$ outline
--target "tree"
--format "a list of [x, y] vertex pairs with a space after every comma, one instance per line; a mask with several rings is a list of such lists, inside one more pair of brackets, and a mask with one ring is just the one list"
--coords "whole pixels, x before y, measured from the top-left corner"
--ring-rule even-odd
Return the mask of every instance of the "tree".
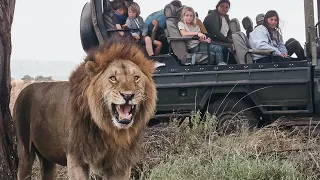
[[10, 59], [12, 47], [11, 42], [11, 28], [12, 24], [15, 5], [15, 0], [0, 0], [0, 84], [0, 147], [0, 180], [13, 180], [17, 179], [17, 165], [18, 161], [16, 143], [14, 129], [11, 115], [9, 107], [11, 86], [10, 63]]
[[32, 76], [26, 75], [22, 78], [20, 79], [27, 83], [31, 82], [31, 81], [35, 79], [31, 77]]
[[53, 81], [53, 80], [52, 76], [49, 76], [45, 78], [45, 81]]
[[36, 76], [35, 79], [34, 77], [35, 81], [43, 81], [44, 79], [45, 78], [41, 75], [38, 75], [40, 76]]

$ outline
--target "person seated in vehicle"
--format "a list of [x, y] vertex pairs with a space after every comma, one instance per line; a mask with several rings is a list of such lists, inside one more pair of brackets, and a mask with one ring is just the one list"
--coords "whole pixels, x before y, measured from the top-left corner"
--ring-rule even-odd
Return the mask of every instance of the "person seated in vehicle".
[[[277, 12], [273, 10], [269, 10], [265, 15], [262, 25], [257, 26], [250, 34], [249, 39], [249, 46], [253, 49], [274, 50], [273, 56], [273, 62], [279, 62], [288, 61], [293, 58], [289, 57], [294, 53], [298, 56], [297, 60], [301, 60], [306, 59], [303, 49], [298, 41], [294, 41], [294, 42], [290, 40], [286, 45], [283, 42], [283, 40], [279, 26], [279, 17]], [[270, 56], [265, 56], [256, 54], [252, 54], [253, 59], [258, 63], [267, 63], [271, 62]]]
[[[164, 30], [166, 27], [166, 18], [164, 14], [164, 9], [161, 9], [161, 10], [154, 12], [148, 16], [145, 20], [145, 24], [146, 24], [148, 28], [148, 32], [147, 35], [151, 37], [152, 40], [157, 39], [160, 35], [164, 34]], [[176, 7], [182, 7], [182, 4], [180, 0], [174, 0], [169, 3]]]
[[[148, 36], [147, 35], [148, 28], [145, 24], [142, 17], [140, 16], [141, 10], [140, 12], [140, 7], [137, 3], [133, 2], [128, 6], [128, 17], [126, 21], [126, 23], [128, 26], [128, 28], [136, 29], [140, 29], [140, 31], [136, 30], [135, 31], [131, 31], [132, 36], [137, 40], [145, 43], [146, 50], [149, 56], [157, 55], [159, 54], [161, 50], [162, 44], [161, 42], [156, 40], [152, 41], [150, 37]], [[153, 50], [153, 45], [157, 46], [156, 47], [154, 51]]]
[[132, 0], [112, 0], [114, 1], [118, 1], [126, 3], [125, 4], [124, 11], [124, 15], [127, 16], [128, 16], [128, 6], [134, 1]]
[[[125, 4], [123, 0], [115, 0], [111, 2], [111, 6], [113, 11], [112, 20], [114, 23], [116, 27], [116, 29], [120, 29], [127, 28], [126, 22], [127, 16], [125, 14]], [[129, 32], [119, 31], [119, 34], [122, 36], [126, 35], [126, 36], [131, 34]]]
[[231, 31], [230, 31], [229, 27], [230, 19], [228, 13], [230, 6], [230, 1], [228, 0], [220, 0], [217, 4], [215, 10], [210, 11], [208, 15], [204, 19], [203, 23], [205, 27], [208, 32], [208, 37], [212, 38], [211, 39], [219, 42], [232, 43]]
[[207, 43], [210, 43], [209, 48], [210, 46], [210, 51], [215, 52], [216, 56], [216, 63], [219, 65], [226, 65], [226, 64], [223, 60], [222, 50], [220, 46], [218, 45], [212, 44], [212, 40], [205, 35], [205, 34], [201, 33], [200, 29], [196, 22], [195, 12], [193, 8], [189, 7], [184, 7], [182, 10], [180, 22], [178, 22], [178, 27], [180, 32], [182, 36], [198, 36], [199, 40], [194, 39], [190, 40], [187, 41], [187, 48], [189, 52], [194, 53], [198, 52], [199, 51], [204, 51], [204, 53], [207, 49]]
[[201, 33], [206, 34], [207, 36], [208, 33], [204, 25], [200, 19], [198, 18], [198, 14], [199, 13], [195, 12], [197, 25], [200, 27]]
[[[304, 51], [301, 45], [296, 39], [292, 38], [290, 38], [285, 42], [285, 46], [288, 52], [287, 54], [290, 56], [294, 53], [298, 53], [299, 54], [295, 54], [301, 59], [305, 59]], [[256, 16], [256, 22], [257, 26], [256, 27], [260, 25], [263, 25], [265, 14], [261, 13]], [[282, 39], [282, 35], [283, 34], [279, 33], [280, 38]]]
[[[227, 57], [229, 53], [229, 49], [233, 49], [232, 42], [233, 44], [232, 36], [231, 32], [229, 28], [230, 19], [228, 13], [230, 6], [230, 1], [228, 0], [220, 0], [217, 4], [215, 10], [209, 10], [208, 14], [205, 18], [203, 22], [203, 23], [205, 27], [208, 32], [208, 36], [218, 44], [220, 44], [223, 50], [223, 54], [225, 58], [225, 61], [227, 61]], [[232, 56], [232, 52], [230, 57], [234, 62], [235, 60], [236, 59]]]

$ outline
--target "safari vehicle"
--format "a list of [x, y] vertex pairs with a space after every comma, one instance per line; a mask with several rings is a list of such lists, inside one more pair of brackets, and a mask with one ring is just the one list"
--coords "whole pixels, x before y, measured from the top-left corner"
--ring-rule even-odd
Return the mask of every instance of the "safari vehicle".
[[[208, 52], [202, 52], [195, 54], [188, 53], [184, 41], [190, 39], [181, 36], [177, 27], [178, 19], [177, 10], [169, 4], [164, 9], [167, 20], [166, 39], [169, 44], [167, 52], [157, 56], [152, 56], [154, 60], [164, 64], [156, 69], [154, 76], [158, 93], [157, 111], [154, 118], [169, 117], [173, 115], [188, 116], [194, 111], [199, 110], [203, 113], [208, 112], [218, 117], [218, 128], [234, 120], [244, 120], [252, 127], [271, 121], [280, 116], [292, 115], [297, 116], [316, 116], [320, 114], [320, 68], [316, 52], [316, 45], [318, 23], [314, 24], [314, 10], [313, 0], [304, 0], [305, 6], [305, 23], [306, 37], [305, 52], [307, 59], [299, 61], [263, 64], [252, 63], [251, 54], [256, 53], [267, 53], [272, 58], [271, 52], [261, 52], [250, 49], [247, 45], [247, 37], [240, 29], [240, 25], [237, 19], [231, 20], [230, 27], [233, 33], [233, 38], [237, 41], [235, 45], [237, 64], [231, 64], [220, 66], [212, 64], [215, 55]], [[91, 48], [107, 41], [110, 33], [116, 31], [111, 19], [102, 17], [111, 12], [109, 1], [92, 0], [83, 6], [80, 25], [82, 47], [86, 52]], [[252, 29], [252, 21], [247, 16], [242, 22], [246, 30]], [[308, 121], [300, 121], [289, 122], [298, 125], [316, 124], [320, 121]]]

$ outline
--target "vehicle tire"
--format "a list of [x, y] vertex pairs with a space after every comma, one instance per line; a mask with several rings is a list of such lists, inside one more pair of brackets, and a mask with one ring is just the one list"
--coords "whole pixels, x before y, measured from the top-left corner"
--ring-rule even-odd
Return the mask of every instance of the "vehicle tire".
[[91, 7], [89, 2], [87, 2], [84, 6], [81, 13], [80, 24], [80, 37], [83, 50], [84, 50], [87, 54], [90, 49], [99, 45], [99, 43], [96, 35], [94, 29], [92, 22], [92, 16]]
[[228, 98], [223, 98], [215, 101], [210, 104], [208, 110], [211, 115], [215, 115], [217, 118], [217, 130], [219, 133], [226, 134], [242, 132], [248, 130], [250, 130], [258, 126], [259, 121], [259, 117], [256, 112], [255, 108], [251, 108], [253, 107], [244, 100], [240, 100], [240, 102], [238, 98], [230, 97], [226, 97]]

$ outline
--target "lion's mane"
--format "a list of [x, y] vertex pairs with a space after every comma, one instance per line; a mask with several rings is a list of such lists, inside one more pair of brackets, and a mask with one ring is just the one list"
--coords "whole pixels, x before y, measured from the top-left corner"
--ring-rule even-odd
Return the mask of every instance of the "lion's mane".
[[[71, 90], [70, 91], [70, 96], [72, 111], [70, 115], [72, 118], [70, 130], [68, 152], [74, 154], [78, 161], [83, 164], [94, 163], [95, 167], [103, 169], [108, 172], [121, 172], [137, 162], [141, 148], [141, 131], [146, 125], [148, 121], [154, 114], [156, 103], [156, 90], [152, 76], [154, 69], [154, 63], [145, 56], [137, 46], [132, 44], [118, 43], [113, 42], [93, 50], [89, 53], [84, 62], [77, 67], [72, 73], [69, 78]], [[108, 65], [115, 59], [129, 60], [138, 66], [146, 76], [149, 82], [146, 82], [145, 91], [146, 98], [142, 103], [139, 111], [135, 115], [135, 120], [133, 126], [127, 129], [118, 129], [111, 124], [111, 120], [106, 120], [102, 123], [104, 128], [99, 128], [92, 118], [92, 114], [89, 107], [88, 98], [94, 98], [94, 101], [101, 107], [103, 103], [99, 99], [99, 94], [94, 94], [90, 96], [85, 95], [87, 90], [93, 83], [90, 82], [95, 80], [86, 73], [86, 62], [91, 61], [96, 63], [95, 71], [101, 72], [108, 68]], [[111, 109], [105, 113], [111, 113]], [[105, 119], [104, 116], [98, 119]]]

